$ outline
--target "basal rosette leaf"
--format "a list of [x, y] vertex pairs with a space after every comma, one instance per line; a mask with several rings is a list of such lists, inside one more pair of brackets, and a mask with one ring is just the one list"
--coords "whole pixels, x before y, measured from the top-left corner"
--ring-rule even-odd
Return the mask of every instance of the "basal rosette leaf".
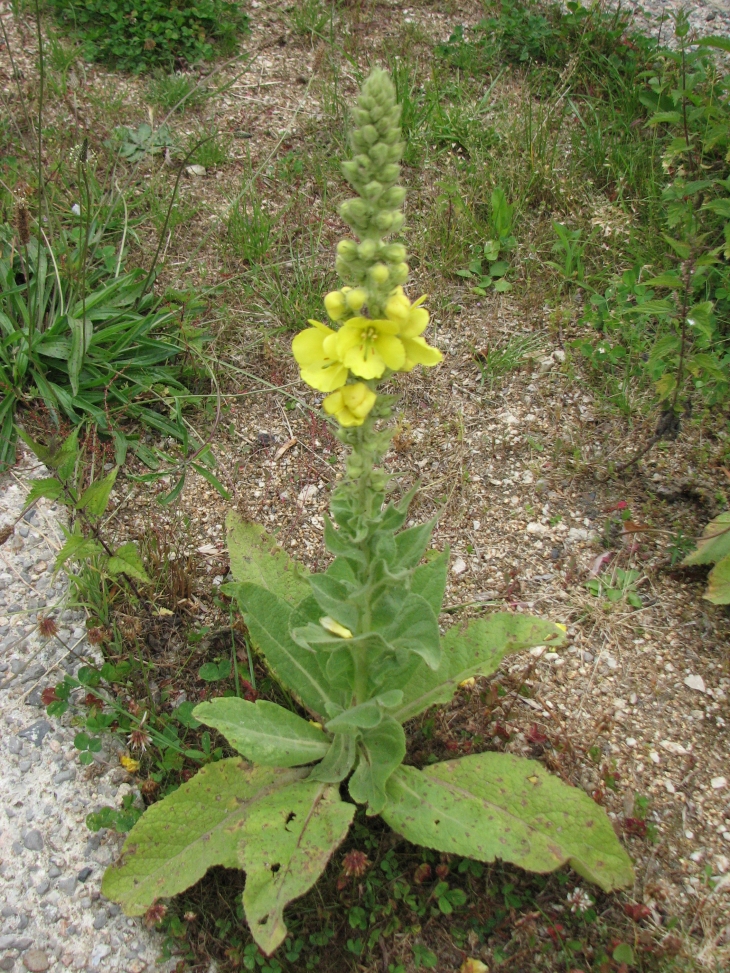
[[708, 587], [706, 592], [704, 598], [714, 604], [719, 605], [723, 605], [730, 604], [730, 556], [727, 556], [718, 562], [708, 576]]
[[240, 758], [230, 758], [205, 766], [191, 779], [163, 800], [149, 807], [127, 837], [119, 861], [106, 870], [102, 883], [102, 891], [107, 898], [120, 904], [128, 915], [141, 915], [159, 898], [167, 898], [182, 892], [200, 879], [211, 866], [220, 865], [233, 868], [239, 867], [238, 847], [242, 822], [255, 806], [269, 795], [298, 781], [306, 775], [306, 770], [283, 770], [251, 766]]
[[244, 911], [253, 936], [262, 951], [268, 955], [274, 952], [286, 937], [287, 929], [283, 919], [285, 905], [309, 890], [323, 872], [332, 854], [346, 836], [355, 812], [355, 806], [341, 801], [337, 787], [307, 779], [269, 794], [242, 819], [239, 833], [240, 865], [246, 872], [246, 883], [243, 895]]
[[707, 524], [704, 529], [702, 536], [698, 541], [696, 550], [689, 553], [681, 563], [687, 566], [717, 563], [730, 554], [730, 512], [724, 512]]
[[523, 649], [546, 643], [557, 645], [564, 639], [564, 633], [553, 623], [532, 617], [508, 613], [495, 613], [484, 618], [453, 626], [441, 640], [441, 664], [435, 671], [422, 664], [403, 687], [404, 697], [402, 704], [392, 715], [402, 723], [436, 704], [448, 702], [462, 681], [473, 676], [488, 675], [496, 670], [504, 656]]
[[237, 582], [257, 584], [292, 605], [297, 604], [310, 593], [307, 579], [308, 573], [306, 568], [291, 559], [275, 542], [262, 526], [245, 520], [236, 512], [230, 512], [226, 518], [227, 538], [231, 572]]
[[193, 712], [195, 719], [218, 730], [239, 753], [258, 765], [287, 768], [311, 763], [324, 757], [329, 750], [330, 741], [323, 731], [297, 715], [276, 704], [263, 700], [258, 700], [254, 703], [235, 697], [221, 697], [199, 704]]
[[632, 885], [634, 878], [631, 860], [619, 842], [604, 810], [579, 788], [573, 788], [548, 773], [540, 763], [508, 754], [485, 753], [436, 764], [420, 770], [404, 766], [397, 769], [386, 784], [387, 803], [382, 815], [386, 822], [409, 841], [442, 851], [489, 862], [499, 859], [538, 873], [548, 873], [568, 863], [578, 874], [607, 891]]

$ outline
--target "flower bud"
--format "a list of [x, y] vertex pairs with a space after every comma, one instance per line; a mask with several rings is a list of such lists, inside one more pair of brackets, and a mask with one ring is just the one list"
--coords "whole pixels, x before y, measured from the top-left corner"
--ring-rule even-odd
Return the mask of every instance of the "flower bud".
[[399, 211], [395, 211], [392, 215], [392, 220], [390, 228], [390, 232], [394, 234], [399, 232], [402, 228], [405, 222], [405, 217], [403, 213]]
[[375, 241], [371, 240], [365, 240], [357, 248], [358, 257], [364, 261], [371, 261], [375, 256], [377, 249], [377, 245]]
[[389, 231], [393, 223], [394, 219], [398, 214], [388, 210], [386, 210], [377, 214], [374, 219], [375, 225], [384, 233]]
[[400, 174], [400, 166], [396, 164], [386, 164], [382, 169], [380, 173], [381, 182], [396, 182]]
[[385, 260], [391, 263], [400, 263], [405, 260], [407, 253], [405, 246], [401, 244], [393, 243], [384, 247], [382, 251], [382, 255]]
[[339, 321], [343, 316], [347, 308], [345, 295], [340, 291], [332, 291], [325, 296], [324, 301], [325, 307], [329, 316], [332, 321]]
[[396, 209], [400, 208], [406, 196], [406, 191], [404, 187], [400, 186], [391, 186], [382, 196], [380, 200], [381, 205], [385, 207]]
[[345, 302], [350, 310], [354, 312], [360, 311], [365, 303], [366, 299], [366, 292], [361, 288], [356, 288], [348, 291], [345, 297]]
[[352, 260], [356, 258], [358, 253], [358, 247], [354, 240], [348, 239], [342, 239], [337, 245], [337, 252], [339, 256], [346, 260]]
[[384, 285], [388, 280], [390, 275], [387, 266], [382, 263], [377, 263], [370, 269], [369, 274], [370, 278], [375, 285]]
[[363, 194], [365, 198], [372, 202], [376, 202], [383, 191], [383, 185], [376, 180], [371, 180], [363, 189]]
[[380, 167], [391, 161], [392, 161], [389, 156], [389, 147], [383, 142], [378, 142], [369, 149], [369, 156], [376, 167]]
[[371, 146], [378, 141], [379, 135], [378, 130], [372, 125], [366, 125], [359, 130], [359, 134], [366, 143]]
[[390, 272], [390, 280], [395, 286], [404, 284], [407, 281], [409, 273], [409, 267], [407, 263], [404, 262], [391, 267]]

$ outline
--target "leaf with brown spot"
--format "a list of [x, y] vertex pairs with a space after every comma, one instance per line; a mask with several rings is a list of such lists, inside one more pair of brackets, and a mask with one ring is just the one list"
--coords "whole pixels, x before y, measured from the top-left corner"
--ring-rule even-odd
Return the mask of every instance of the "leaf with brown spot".
[[607, 891], [633, 883], [633, 870], [630, 859], [616, 837], [608, 816], [580, 789], [571, 787], [549, 774], [540, 763], [511, 755], [489, 752], [431, 765], [421, 771], [404, 765], [393, 774], [386, 787], [388, 802], [381, 816], [395, 830], [412, 843], [488, 862], [498, 858], [537, 873], [547, 873], [568, 864], [579, 874]]

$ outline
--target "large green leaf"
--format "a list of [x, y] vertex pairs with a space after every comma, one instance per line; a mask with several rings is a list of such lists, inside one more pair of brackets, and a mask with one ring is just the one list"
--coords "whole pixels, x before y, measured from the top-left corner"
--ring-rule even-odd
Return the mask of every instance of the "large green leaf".
[[719, 605], [730, 604], [730, 555], [719, 561], [710, 573], [708, 577], [708, 588], [704, 598], [714, 604]]
[[255, 645], [264, 655], [275, 678], [281, 682], [322, 722], [326, 717], [328, 703], [345, 704], [344, 693], [332, 689], [322, 673], [315, 652], [304, 648], [292, 640], [289, 629], [291, 610], [288, 604], [275, 594], [256, 584], [243, 583], [237, 586], [238, 596], [243, 603], [245, 621]]
[[401, 764], [405, 756], [406, 748], [405, 735], [402, 726], [391, 717], [386, 717], [376, 728], [362, 732], [362, 738], [358, 746], [359, 760], [348, 786], [349, 794], [356, 802], [368, 805], [368, 815], [380, 814], [386, 805], [386, 784], [391, 775]]
[[415, 569], [411, 583], [411, 590], [417, 593], [427, 601], [436, 616], [440, 614], [442, 606], [447, 579], [447, 575], [450, 553], [448, 547], [425, 564], [420, 565]]
[[505, 655], [543, 643], [559, 644], [564, 638], [564, 633], [553, 623], [528, 616], [506, 613], [495, 613], [484, 618], [470, 621], [465, 625], [458, 624], [452, 627], [441, 640], [442, 655], [440, 667], [435, 671], [421, 664], [404, 688], [404, 700], [394, 715], [400, 722], [404, 722], [433, 705], [448, 702], [462, 681], [473, 676], [488, 675], [496, 670]]
[[717, 563], [730, 554], [730, 512], [724, 512], [707, 524], [697, 544], [697, 549], [686, 556], [681, 564], [685, 566]]
[[195, 884], [211, 866], [239, 867], [238, 845], [240, 841], [242, 823], [257, 804], [306, 775], [306, 770], [261, 768], [249, 765], [240, 758], [231, 758], [208, 765], [166, 798], [148, 808], [127, 837], [119, 861], [105, 872], [102, 884], [103, 895], [121, 904], [128, 915], [141, 915], [159, 898], [172, 896]]
[[331, 742], [322, 731], [297, 715], [272, 702], [259, 700], [254, 703], [235, 697], [220, 697], [196, 706], [193, 715], [197, 720], [217, 729], [239, 753], [261, 766], [292, 767], [317, 761], [326, 755]]
[[288, 557], [261, 525], [244, 521], [238, 513], [230, 512], [226, 520], [227, 536], [231, 572], [237, 581], [257, 584], [293, 605], [299, 602], [310, 594], [306, 569]]
[[552, 775], [539, 763], [509, 754], [485, 753], [435, 764], [420, 771], [412, 767], [400, 767], [386, 784], [388, 802], [382, 815], [387, 824], [413, 843], [491, 863], [498, 858], [537, 873], [547, 873], [568, 864], [579, 874], [607, 891], [632, 884], [634, 876], [630, 858], [619, 842], [606, 812], [579, 788], [571, 787]]
[[333, 852], [346, 836], [355, 812], [355, 806], [341, 801], [337, 787], [308, 779], [271, 793], [251, 808], [243, 820], [240, 833], [240, 865], [246, 872], [246, 883], [243, 895], [244, 910], [253, 936], [260, 948], [267, 954], [273, 953], [286, 937], [287, 931], [282, 912], [287, 903], [308, 891], [323, 872]]

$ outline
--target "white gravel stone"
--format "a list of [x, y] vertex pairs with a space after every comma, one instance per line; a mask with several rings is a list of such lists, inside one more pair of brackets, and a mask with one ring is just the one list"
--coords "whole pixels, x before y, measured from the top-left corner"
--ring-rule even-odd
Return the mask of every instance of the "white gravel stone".
[[701, 692], [706, 692], [706, 688], [704, 680], [701, 675], [688, 675], [684, 680], [684, 685], [691, 689]]
[[[122, 795], [117, 762], [95, 764], [93, 778], [78, 763], [73, 741], [77, 729], [70, 725], [69, 714], [59, 719], [47, 717], [40, 697], [43, 688], [61, 682], [64, 672], [73, 673], [96, 653], [84, 640], [85, 620], [82, 613], [65, 609], [66, 582], [63, 574], [54, 579], [51, 569], [63, 541], [56, 508], [42, 500], [28, 519], [24, 537], [18, 530], [0, 549], [0, 617], [8, 620], [0, 626], [0, 893], [3, 915], [0, 925], [0, 962], [12, 957], [11, 950], [30, 958], [24, 969], [110, 970], [117, 955], [117, 969], [131, 969], [123, 958], [130, 940], [137, 938], [139, 970], [156, 968], [167, 972], [175, 967], [173, 960], [156, 967], [162, 944], [161, 936], [146, 929], [140, 919], [129, 920], [99, 894], [104, 865], [118, 856], [122, 838], [111, 831], [92, 834], [85, 825], [86, 814], [104, 805], [119, 805]], [[14, 522], [23, 509], [27, 490], [13, 479], [0, 480], [0, 526]], [[56, 639], [38, 638], [34, 606], [43, 598], [42, 612], [53, 616], [66, 633], [71, 653]], [[104, 921], [102, 929], [89, 912], [93, 902]], [[33, 476], [49, 476], [48, 470], [34, 469]], [[22, 959], [17, 959], [12, 969], [21, 970]], [[16, 467], [15, 473], [23, 481], [24, 470]], [[37, 577], [27, 574], [31, 564]]]

